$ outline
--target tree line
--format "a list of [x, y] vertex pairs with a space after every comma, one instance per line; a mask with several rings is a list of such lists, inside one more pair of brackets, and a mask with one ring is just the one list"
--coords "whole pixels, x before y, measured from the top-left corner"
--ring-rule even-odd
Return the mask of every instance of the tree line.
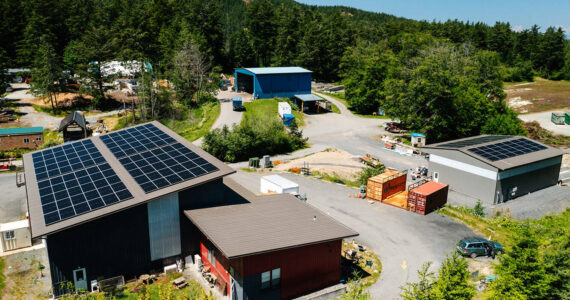
[[[214, 67], [218, 66], [228, 73], [235, 67], [299, 65], [311, 69], [316, 79], [330, 81], [339, 80], [342, 73], [339, 66], [345, 50], [361, 41], [376, 42], [396, 39], [403, 33], [424, 33], [457, 44], [468, 43], [479, 49], [499, 53], [500, 62], [506, 69], [505, 78], [515, 80], [529, 80], [534, 74], [554, 79], [569, 78], [568, 42], [562, 29], [548, 28], [542, 33], [538, 26], [518, 32], [513, 31], [509, 23], [497, 22], [494, 26], [453, 20], [442, 22], [417, 21], [345, 7], [320, 7], [303, 5], [290, 0], [191, 0], [179, 1], [157, 0], [81, 0], [29, 0], [17, 1], [1, 0], [0, 5], [0, 50], [1, 60], [8, 62], [9, 66], [32, 66], [41, 39], [47, 41], [61, 59], [80, 42], [96, 31], [103, 33], [104, 41], [115, 41], [118, 45], [104, 54], [117, 60], [148, 60], [162, 72], [171, 68], [175, 52], [191, 39]], [[65, 68], [71, 68], [72, 60], [66, 59]]]

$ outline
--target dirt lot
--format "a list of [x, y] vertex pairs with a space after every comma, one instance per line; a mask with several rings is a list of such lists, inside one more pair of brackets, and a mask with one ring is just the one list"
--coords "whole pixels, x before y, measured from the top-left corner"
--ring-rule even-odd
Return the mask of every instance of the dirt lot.
[[[94, 97], [87, 95], [83, 95], [75, 93], [57, 93], [56, 97], [58, 106], [63, 107], [69, 107], [76, 103], [85, 102], [89, 101]], [[49, 98], [39, 97], [28, 99], [25, 101], [35, 105], [46, 107], [51, 107], [51, 103]]]
[[[38, 249], [9, 255], [3, 257], [6, 267], [4, 271], [6, 278], [6, 285], [1, 296], [2, 299], [46, 299], [51, 288], [49, 270], [47, 258], [47, 252], [45, 248]], [[40, 278], [39, 266], [44, 266], [45, 269], [42, 272], [45, 277]]]
[[506, 100], [509, 106], [514, 109], [517, 113], [528, 113], [539, 112], [570, 107], [570, 82], [566, 81], [553, 81], [540, 78], [537, 77], [534, 82], [522, 83], [505, 83], [505, 91], [507, 95]]
[[362, 170], [364, 165], [360, 163], [358, 157], [344, 151], [336, 149], [327, 149], [327, 150], [304, 157], [284, 162], [274, 167], [274, 170], [279, 171], [287, 171], [294, 167], [302, 168], [304, 163], [308, 163], [311, 171], [317, 171], [322, 174], [336, 175], [340, 178], [352, 180], [358, 172]]

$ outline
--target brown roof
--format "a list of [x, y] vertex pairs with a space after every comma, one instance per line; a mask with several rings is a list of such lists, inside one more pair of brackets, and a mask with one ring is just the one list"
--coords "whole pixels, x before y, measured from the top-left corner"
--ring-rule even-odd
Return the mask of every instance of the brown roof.
[[218, 171], [210, 173], [176, 184], [149, 193], [145, 193], [135, 180], [131, 177], [129, 173], [105, 145], [98, 135], [90, 138], [98, 149], [102, 155], [122, 181], [133, 196], [132, 199], [126, 200], [110, 205], [48, 225], [45, 224], [38, 186], [33, 165], [32, 153], [24, 154], [23, 159], [25, 171], [27, 197], [28, 201], [28, 208], [31, 226], [32, 238], [36, 238], [51, 233], [55, 232], [93, 220], [152, 200], [160, 197], [196, 186], [223, 177], [236, 171], [182, 137], [172, 131], [157, 121], [151, 123], [191, 150], [218, 168]]
[[186, 215], [216, 247], [228, 258], [234, 258], [307, 245], [357, 236], [358, 233], [323, 213], [319, 210], [289, 194], [278, 194], [263, 196], [254, 196], [250, 203], [185, 211]]
[[389, 168], [387, 168], [384, 172], [378, 175], [372, 177], [368, 179], [370, 180], [379, 183], [384, 183], [394, 178], [406, 175], [406, 173], [400, 172], [396, 170]]
[[[482, 135], [427, 145], [422, 148], [423, 149], [428, 150], [424, 152], [430, 153], [430, 149], [454, 151], [459, 151], [465, 154], [492, 166], [500, 170], [505, 170], [517, 167], [531, 163], [559, 156], [563, 154], [560, 150], [522, 136], [505, 136]], [[547, 148], [529, 153], [494, 161], [487, 159], [486, 158], [468, 150], [474, 148], [491, 145], [518, 139], [522, 139], [520, 138], [535, 142]], [[483, 141], [487, 138], [495, 139], [495, 140], [483, 142], [476, 142], [479, 141]], [[475, 143], [469, 143], [470, 141]]]

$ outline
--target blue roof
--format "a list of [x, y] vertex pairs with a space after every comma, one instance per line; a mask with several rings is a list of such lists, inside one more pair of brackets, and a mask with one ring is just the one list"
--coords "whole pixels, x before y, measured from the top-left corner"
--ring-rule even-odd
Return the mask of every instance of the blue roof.
[[323, 99], [315, 95], [311, 94], [303, 94], [301, 95], [295, 95], [294, 97], [304, 102], [320, 101], [324, 100]]
[[299, 73], [312, 73], [312, 71], [299, 67], [267, 67], [263, 68], [242, 68], [252, 73], [257, 75], [268, 74], [285, 74], [290, 73], [288, 74]]
[[425, 135], [421, 133], [412, 133], [411, 136], [414, 137], [425, 137]]
[[7, 135], [26, 134], [32, 134], [43, 133], [43, 127], [20, 127], [18, 128], [4, 128], [0, 129], [0, 135]]
[[242, 97], [235, 97], [231, 100], [239, 101], [242, 101]]

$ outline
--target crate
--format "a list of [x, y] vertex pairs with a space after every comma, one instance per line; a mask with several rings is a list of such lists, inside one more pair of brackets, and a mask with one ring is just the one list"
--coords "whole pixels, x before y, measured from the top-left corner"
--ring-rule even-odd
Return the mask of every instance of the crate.
[[397, 171], [392, 169], [387, 169], [385, 172], [379, 175], [369, 178], [367, 182], [367, 198], [372, 199], [378, 201], [382, 201], [390, 196], [403, 191], [406, 189], [406, 182], [407, 174], [402, 172]]
[[408, 194], [408, 210], [424, 215], [428, 214], [433, 211], [446, 204], [447, 200], [448, 192], [448, 185], [431, 181], [429, 181], [417, 187], [410, 190]]

